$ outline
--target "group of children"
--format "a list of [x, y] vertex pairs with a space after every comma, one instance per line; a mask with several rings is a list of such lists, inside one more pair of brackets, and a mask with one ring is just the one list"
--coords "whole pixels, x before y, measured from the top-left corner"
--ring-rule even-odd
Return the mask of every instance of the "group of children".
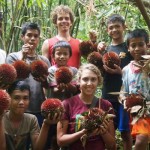
[[[12, 64], [12, 63], [25, 57], [27, 63], [33, 62], [37, 57], [45, 62], [49, 68], [48, 70], [49, 74], [45, 79], [48, 83], [48, 88], [46, 93], [43, 88], [41, 82], [35, 80], [31, 74], [28, 78], [23, 81], [17, 81], [8, 88], [7, 90], [10, 95], [11, 99], [9, 111], [0, 115], [0, 140], [3, 144], [0, 145], [0, 149], [25, 149], [29, 146], [28, 137], [30, 137], [33, 150], [34, 149], [50, 149], [55, 150], [59, 148], [73, 150], [84, 150], [80, 139], [87, 131], [83, 129], [79, 131], [75, 131], [75, 125], [77, 115], [82, 113], [93, 107], [98, 107], [106, 111], [110, 110], [112, 107], [114, 111], [109, 112], [116, 115], [115, 119], [111, 119], [104, 121], [102, 125], [92, 133], [88, 138], [85, 147], [86, 150], [90, 150], [93, 148], [96, 150], [100, 150], [109, 149], [113, 150], [117, 149], [115, 139], [115, 129], [120, 129], [124, 150], [132, 150], [132, 138], [130, 124], [129, 114], [118, 101], [118, 96], [109, 94], [109, 92], [118, 92], [122, 89], [124, 92], [133, 93], [133, 91], [144, 91], [149, 89], [149, 76], [143, 82], [141, 70], [133, 65], [133, 62], [139, 63], [142, 58], [142, 55], [145, 55], [148, 49], [149, 38], [147, 32], [143, 29], [135, 29], [127, 34], [127, 42], [124, 42], [125, 20], [119, 15], [115, 14], [109, 17], [107, 23], [107, 30], [108, 34], [112, 39], [111, 45], [107, 47], [107, 51], [112, 51], [118, 54], [121, 60], [121, 66], [114, 65], [115, 69], [112, 69], [105, 65], [103, 66], [105, 70], [103, 76], [103, 80], [99, 69], [92, 64], [85, 64], [80, 66], [80, 59], [79, 46], [80, 40], [72, 38], [69, 32], [73, 22], [73, 14], [69, 7], [61, 5], [56, 8], [53, 12], [53, 22], [57, 28], [59, 34], [55, 37], [47, 40], [43, 43], [42, 50], [42, 55], [37, 55], [36, 50], [40, 37], [40, 29], [36, 23], [25, 23], [22, 28], [22, 34], [21, 39], [25, 42], [20, 51], [9, 54], [6, 59], [6, 63]], [[55, 114], [53, 119], [49, 117], [45, 119], [41, 116], [40, 109], [42, 102], [47, 98], [57, 98], [61, 99], [65, 109], [65, 114]], [[69, 84], [70, 91], [64, 89], [68, 87], [66, 84], [57, 85], [54, 74], [62, 66], [68, 67], [73, 74], [73, 82]], [[135, 150], [147, 149], [146, 148], [150, 132], [141, 132], [138, 122], [131, 128], [136, 136], [135, 146]], [[96, 98], [98, 99], [94, 105], [96, 88], [100, 84], [102, 84], [102, 98]], [[105, 47], [106, 46], [104, 42], [98, 44], [98, 49], [101, 54]], [[149, 119], [144, 119], [144, 120], [150, 126]], [[59, 147], [53, 143], [57, 140]], [[57, 123], [57, 130], [56, 125], [50, 126]], [[139, 120], [141, 123], [143, 119]]]

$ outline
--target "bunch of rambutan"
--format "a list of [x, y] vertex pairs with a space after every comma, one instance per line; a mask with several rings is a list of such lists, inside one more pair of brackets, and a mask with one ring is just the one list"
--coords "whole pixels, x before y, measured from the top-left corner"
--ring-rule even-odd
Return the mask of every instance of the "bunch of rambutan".
[[64, 83], [65, 84], [70, 83], [73, 77], [73, 75], [69, 68], [64, 66], [63, 66], [59, 68], [58, 68], [55, 73], [55, 77], [57, 84]]
[[114, 64], [118, 65], [119, 67], [121, 63], [121, 61], [117, 53], [110, 51], [112, 52], [108, 52], [104, 54], [102, 58], [103, 64], [109, 67], [110, 68], [115, 69]]
[[3, 85], [4, 84], [5, 85], [9, 85], [13, 83], [16, 79], [17, 75], [16, 69], [14, 68], [15, 67], [10, 64], [1, 64], [0, 67], [0, 84]]
[[43, 115], [46, 119], [48, 116], [49, 113], [50, 115], [50, 117], [53, 118], [54, 114], [57, 113], [63, 113], [64, 112], [64, 108], [61, 101], [59, 99], [55, 98], [49, 98], [47, 99], [42, 103], [41, 107], [41, 111], [42, 117]]
[[84, 129], [88, 129], [86, 130], [90, 133], [97, 128], [101, 126], [103, 122], [107, 117], [106, 117], [107, 115], [108, 114], [101, 109], [97, 108], [92, 108], [88, 110], [88, 111], [81, 114], [82, 116], [80, 117], [81, 123], [81, 127], [79, 128]]
[[48, 72], [48, 65], [42, 60], [36, 59], [38, 60], [33, 61], [30, 65], [31, 73], [34, 78], [39, 78], [44, 76], [42, 75], [46, 75], [46, 77], [49, 73]]
[[99, 108], [92, 108], [90, 109], [86, 112], [82, 113], [80, 117], [79, 118], [80, 125], [79, 130], [83, 129], [87, 129], [87, 133], [82, 136], [81, 139], [81, 140], [83, 147], [85, 147], [87, 139], [90, 133], [91, 133], [96, 129], [100, 127], [101, 127], [102, 124], [105, 120], [110, 118], [114, 116], [112, 114], [108, 114], [108, 112], [106, 112]]
[[127, 106], [124, 106], [128, 109], [134, 107], [132, 106], [137, 106], [138, 105], [143, 106], [144, 102], [144, 100], [143, 96], [142, 96], [139, 94], [130, 94], [130, 95], [126, 97], [126, 100], [125, 105]]
[[93, 43], [90, 41], [82, 41], [79, 45], [80, 53], [82, 57], [87, 58], [87, 57], [90, 53], [94, 51]]
[[26, 61], [20, 60], [15, 61], [12, 65], [15, 67], [15, 68], [17, 72], [17, 79], [23, 79], [28, 78], [31, 71], [30, 70], [30, 65], [25, 62]]
[[95, 51], [91, 53], [90, 53], [87, 58], [87, 60], [88, 62], [93, 64], [99, 68], [101, 70], [103, 70], [103, 67], [102, 56], [99, 52], [95, 52]]
[[4, 90], [0, 90], [0, 113], [3, 113], [3, 111], [8, 109], [10, 100], [10, 97], [8, 93]]

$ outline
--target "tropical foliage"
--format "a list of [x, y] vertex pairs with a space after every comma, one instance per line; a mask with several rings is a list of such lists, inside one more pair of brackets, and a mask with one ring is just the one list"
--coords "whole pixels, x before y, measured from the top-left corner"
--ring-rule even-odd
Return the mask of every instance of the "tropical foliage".
[[113, 13], [118, 13], [125, 17], [127, 25], [127, 31], [136, 28], [144, 28], [148, 31], [148, 28], [138, 8], [132, 2], [125, 0], [0, 0], [0, 18], [3, 19], [2, 22], [3, 31], [2, 35], [0, 39], [0, 47], [4, 49], [9, 53], [14, 51], [18, 51], [21, 47], [20, 33], [21, 25], [27, 21], [31, 21], [38, 22], [41, 27], [42, 32], [41, 37], [41, 41], [38, 50], [40, 54], [40, 49], [42, 44], [45, 39], [55, 35], [57, 31], [52, 23], [50, 14], [54, 7], [61, 4], [68, 5], [71, 7], [74, 12], [75, 16], [75, 20], [71, 32], [72, 36], [85, 40], [89, 38], [88, 36], [89, 30], [93, 29], [97, 31], [98, 35], [98, 41], [104, 40], [109, 43], [109, 38], [106, 32], [105, 21], [108, 16]]

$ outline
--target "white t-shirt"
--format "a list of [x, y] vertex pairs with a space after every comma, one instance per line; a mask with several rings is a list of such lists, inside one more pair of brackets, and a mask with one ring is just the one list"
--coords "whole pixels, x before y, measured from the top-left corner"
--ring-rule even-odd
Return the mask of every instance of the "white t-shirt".
[[5, 62], [6, 56], [6, 52], [4, 50], [0, 49], [0, 64], [6, 63]]

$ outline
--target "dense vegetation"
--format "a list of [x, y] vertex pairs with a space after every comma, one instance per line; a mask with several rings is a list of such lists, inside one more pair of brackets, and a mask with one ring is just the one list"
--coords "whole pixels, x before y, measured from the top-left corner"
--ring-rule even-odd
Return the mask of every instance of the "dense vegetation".
[[98, 35], [98, 41], [104, 40], [109, 42], [109, 38], [107, 35], [105, 25], [105, 21], [108, 16], [113, 13], [118, 13], [125, 17], [127, 25], [127, 31], [138, 27], [140, 28], [144, 28], [148, 31], [148, 28], [138, 8], [132, 3], [126, 0], [0, 0], [0, 8], [1, 16], [3, 16], [2, 25], [3, 23], [3, 31], [2, 38], [0, 38], [0, 43], [1, 47], [7, 51], [7, 53], [15, 51], [19, 51], [21, 43], [20, 38], [20, 29], [23, 22], [29, 21], [33, 21], [38, 22], [42, 29], [41, 40], [38, 51], [40, 52], [41, 45], [45, 39], [52, 36], [56, 34], [56, 30], [52, 23], [51, 19], [50, 14], [54, 7], [61, 4], [69, 5], [74, 12], [75, 16], [75, 21], [71, 31], [72, 36], [77, 37], [83, 40], [88, 39], [88, 34], [89, 30], [93, 29], [97, 31]]

